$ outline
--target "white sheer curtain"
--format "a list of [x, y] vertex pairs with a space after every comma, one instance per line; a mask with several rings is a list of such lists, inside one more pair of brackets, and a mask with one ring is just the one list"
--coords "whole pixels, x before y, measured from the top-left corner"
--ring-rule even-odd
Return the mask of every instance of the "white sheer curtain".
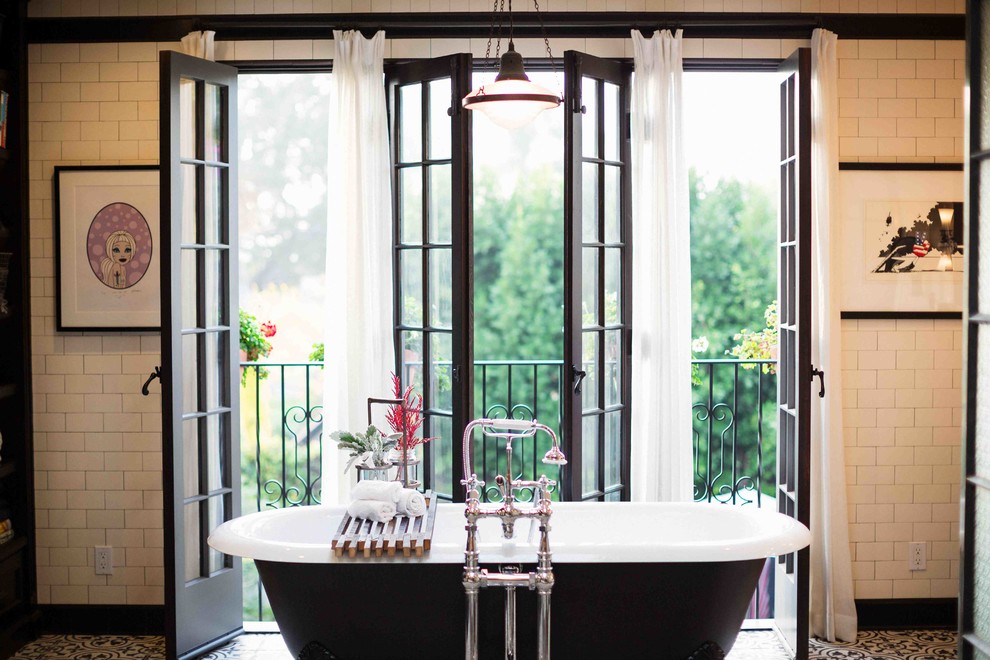
[[328, 438], [336, 430], [361, 430], [367, 426], [367, 397], [380, 397], [388, 392], [390, 372], [394, 370], [391, 244], [391, 191], [385, 92], [383, 81], [384, 31], [367, 40], [357, 31], [335, 31], [331, 94], [327, 242], [327, 276], [325, 361], [324, 434], [322, 502], [328, 505], [346, 500], [353, 476], [341, 473], [347, 459]]
[[688, 180], [682, 133], [682, 32], [658, 31], [647, 39], [637, 30], [632, 30], [635, 76], [633, 81], [631, 109], [633, 225], [633, 280], [631, 439], [631, 498], [638, 501], [666, 501], [689, 500], [692, 496], [691, 451], [691, 293], [689, 229]]
[[214, 61], [214, 43], [215, 31], [195, 31], [189, 33], [181, 39], [181, 51], [185, 54], [204, 59]]
[[831, 259], [838, 252], [832, 247], [841, 244], [837, 222], [832, 210], [832, 202], [837, 199], [835, 188], [837, 166], [837, 83], [836, 34], [817, 28], [812, 36], [812, 175], [813, 271], [814, 275], [812, 359], [817, 368], [824, 370], [827, 387], [825, 398], [812, 397], [811, 508], [811, 630], [813, 635], [829, 640], [855, 641], [857, 628], [849, 540], [842, 412], [841, 337], [838, 302], [838, 276], [833, 274]]

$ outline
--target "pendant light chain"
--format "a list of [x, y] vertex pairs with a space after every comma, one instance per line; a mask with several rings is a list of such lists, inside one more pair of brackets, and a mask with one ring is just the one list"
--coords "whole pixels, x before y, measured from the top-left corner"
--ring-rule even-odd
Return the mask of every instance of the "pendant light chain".
[[[499, 59], [503, 24], [503, 18], [505, 0], [493, 0], [492, 19], [486, 49], [485, 60], [488, 65], [494, 68], [497, 68], [496, 64]], [[493, 38], [496, 36], [496, 19], [498, 24], [495, 58], [491, 58], [491, 47]]]
[[559, 89], [563, 89], [557, 68], [552, 54], [547, 32], [541, 9], [539, 5], [539, 0], [533, 0], [541, 32], [545, 43], [545, 47], [554, 77]]

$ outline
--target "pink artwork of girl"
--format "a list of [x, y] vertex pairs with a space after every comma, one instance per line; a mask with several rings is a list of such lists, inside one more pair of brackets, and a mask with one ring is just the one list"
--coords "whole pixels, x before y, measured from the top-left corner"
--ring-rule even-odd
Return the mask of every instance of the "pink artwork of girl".
[[88, 260], [93, 273], [102, 284], [114, 290], [129, 289], [138, 283], [145, 275], [150, 264], [153, 247], [151, 231], [146, 219], [135, 207], [123, 202], [116, 202], [106, 206], [97, 213], [90, 225], [87, 240]]

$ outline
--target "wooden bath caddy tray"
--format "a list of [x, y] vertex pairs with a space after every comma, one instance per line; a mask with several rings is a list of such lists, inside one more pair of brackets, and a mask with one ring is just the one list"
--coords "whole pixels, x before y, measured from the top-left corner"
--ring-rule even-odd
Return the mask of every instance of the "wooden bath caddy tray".
[[433, 491], [426, 491], [424, 495], [427, 506], [426, 514], [414, 517], [398, 514], [388, 523], [382, 523], [360, 518], [353, 518], [345, 512], [344, 517], [332, 540], [331, 547], [336, 557], [342, 557], [345, 553], [350, 557], [357, 557], [359, 552], [363, 557], [395, 556], [398, 550], [404, 557], [419, 556], [430, 549], [436, 516], [438, 498], [434, 495]]

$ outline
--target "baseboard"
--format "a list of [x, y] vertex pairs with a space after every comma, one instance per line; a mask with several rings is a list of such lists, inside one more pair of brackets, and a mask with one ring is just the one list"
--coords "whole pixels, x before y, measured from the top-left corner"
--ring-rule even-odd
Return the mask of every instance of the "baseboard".
[[864, 599], [855, 601], [857, 610], [859, 628], [869, 630], [890, 629], [953, 628], [957, 627], [958, 611], [958, 603], [956, 598], [920, 599]]
[[110, 634], [133, 635], [164, 635], [165, 610], [163, 605], [38, 605], [42, 615], [40, 625], [42, 632], [52, 634]]

